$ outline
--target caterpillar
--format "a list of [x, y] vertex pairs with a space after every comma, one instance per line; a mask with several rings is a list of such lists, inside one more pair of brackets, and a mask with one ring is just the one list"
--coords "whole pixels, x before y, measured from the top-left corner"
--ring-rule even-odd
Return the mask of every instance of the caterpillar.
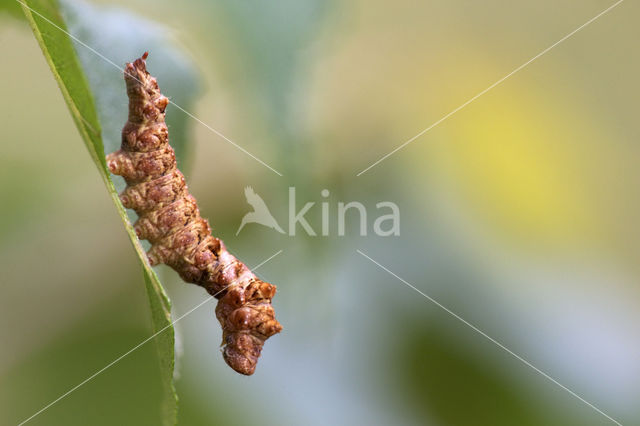
[[236, 372], [246, 375], [253, 375], [265, 340], [283, 329], [277, 320], [271, 302], [276, 292], [276, 286], [258, 279], [247, 266], [230, 254], [221, 240], [212, 236], [209, 222], [201, 217], [196, 200], [190, 193], [182, 173], [178, 170], [174, 150], [169, 144], [168, 128], [165, 122], [165, 110], [170, 100], [161, 94], [157, 81], [146, 69], [147, 51], [141, 57], [125, 65], [124, 76], [129, 103], [128, 120], [122, 130], [121, 149], [106, 156], [107, 165], [112, 174], [123, 176], [127, 185], [119, 198], [125, 207], [135, 210], [139, 217], [133, 226], [139, 239], [147, 239], [152, 245], [146, 255], [152, 265], [163, 263], [174, 269], [184, 281], [201, 286], [219, 301], [214, 311], [223, 331], [222, 350], [225, 361]]

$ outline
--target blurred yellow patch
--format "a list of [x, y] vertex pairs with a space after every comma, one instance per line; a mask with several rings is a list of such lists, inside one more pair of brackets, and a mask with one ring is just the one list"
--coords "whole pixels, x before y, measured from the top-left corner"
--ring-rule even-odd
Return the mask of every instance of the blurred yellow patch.
[[[551, 93], [548, 80], [536, 88], [536, 81], [517, 75], [478, 99], [422, 138], [413, 148], [425, 152], [429, 167], [421, 167], [439, 172], [445, 190], [451, 190], [460, 195], [461, 203], [471, 216], [482, 220], [503, 236], [523, 242], [562, 245], [572, 245], [593, 239], [598, 230], [597, 195], [590, 189], [597, 159], [607, 155], [602, 142], [594, 139], [599, 130], [593, 128], [594, 123], [568, 95], [565, 89], [558, 86], [558, 91]], [[469, 93], [467, 99], [476, 94]]]

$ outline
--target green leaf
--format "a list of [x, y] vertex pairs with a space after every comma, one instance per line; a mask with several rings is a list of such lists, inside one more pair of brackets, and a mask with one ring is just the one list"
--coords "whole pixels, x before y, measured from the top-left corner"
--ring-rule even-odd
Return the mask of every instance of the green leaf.
[[[175, 151], [179, 168], [184, 172], [188, 138], [187, 131], [188, 117], [172, 105], [188, 106], [193, 100], [198, 88], [197, 79], [192, 62], [185, 55], [182, 50], [175, 47], [175, 41], [171, 39], [166, 28], [125, 11], [119, 8], [107, 6], [98, 7], [79, 1], [63, 0], [61, 4], [61, 11], [70, 33], [85, 45], [76, 43], [77, 55], [86, 73], [96, 101], [99, 120], [104, 130], [102, 135], [105, 153], [109, 153], [119, 149], [121, 140], [121, 130], [127, 118], [127, 98], [121, 69], [127, 63], [139, 57], [146, 51], [151, 52], [147, 61], [147, 67], [158, 81], [162, 91], [171, 101], [167, 108], [167, 123], [169, 127], [171, 144]], [[122, 179], [118, 177], [116, 181], [124, 186]]]
[[[167, 31], [160, 26], [115, 8], [93, 6], [75, 1], [65, 1], [60, 4], [53, 0], [25, 0], [23, 10], [64, 97], [75, 123], [116, 207], [137, 253], [143, 268], [145, 286], [149, 299], [154, 332], [159, 333], [155, 338], [165, 393], [162, 409], [165, 424], [176, 424], [177, 400], [173, 383], [174, 357], [174, 332], [170, 315], [170, 302], [156, 274], [148, 262], [144, 247], [137, 238], [132, 225], [135, 216], [125, 210], [120, 201], [116, 188], [124, 187], [124, 181], [108, 172], [105, 161], [105, 154], [117, 150], [120, 144], [120, 131], [127, 118], [127, 99], [122, 74], [117, 68], [149, 51], [148, 67], [157, 78], [164, 93], [175, 103], [186, 107], [191, 101], [197, 89], [196, 76], [191, 64], [166, 36]], [[171, 140], [180, 164], [184, 162], [186, 151], [186, 116], [173, 108], [173, 114], [167, 113], [167, 119], [171, 133]]]
[[[24, 14], [22, 13], [20, 4], [15, 0], [0, 0], [0, 12], [6, 12], [8, 14], [15, 18], [20, 19], [24, 19]], [[2, 18], [2, 14], [0, 13], [0, 18]]]

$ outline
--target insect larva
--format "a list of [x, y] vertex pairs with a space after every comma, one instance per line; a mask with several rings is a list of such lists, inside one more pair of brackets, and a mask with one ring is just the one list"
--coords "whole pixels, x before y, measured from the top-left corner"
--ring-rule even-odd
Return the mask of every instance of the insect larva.
[[168, 141], [168, 131], [165, 121], [165, 109], [170, 101], [160, 92], [156, 79], [146, 71], [147, 52], [142, 57], [126, 65], [124, 74], [129, 100], [129, 117], [122, 131], [122, 145], [119, 151], [107, 155], [107, 165], [112, 173], [124, 177], [128, 187], [119, 195], [123, 205], [136, 211], [139, 217], [134, 226], [139, 238], [148, 240], [152, 246], [147, 255], [152, 264], [165, 263], [174, 269], [187, 282], [201, 286], [218, 299], [216, 315], [223, 329], [223, 356], [228, 365], [241, 374], [250, 375], [254, 372], [263, 345], [267, 338], [281, 331], [282, 327], [275, 318], [271, 300], [276, 291], [276, 286], [260, 280], [241, 262], [228, 252], [223, 242], [212, 236], [208, 221], [201, 217], [195, 198], [189, 192], [183, 175], [177, 168], [175, 154]]

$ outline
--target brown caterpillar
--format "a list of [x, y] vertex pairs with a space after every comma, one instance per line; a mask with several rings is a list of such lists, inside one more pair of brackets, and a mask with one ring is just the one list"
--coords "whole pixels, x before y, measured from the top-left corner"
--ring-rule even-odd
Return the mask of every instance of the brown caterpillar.
[[201, 217], [195, 198], [189, 193], [183, 174], [178, 170], [174, 152], [168, 141], [168, 130], [165, 121], [165, 109], [169, 102], [168, 98], [161, 94], [156, 79], [147, 72], [145, 61], [149, 52], [145, 52], [142, 57], [126, 65], [124, 74], [129, 102], [128, 120], [123, 129], [121, 150], [107, 155], [107, 166], [112, 173], [124, 177], [128, 187], [119, 195], [123, 205], [136, 211], [139, 218], [133, 226], [139, 238], [148, 240], [152, 246], [147, 254], [151, 265], [164, 263], [175, 269], [184, 281], [201, 286], [218, 299], [216, 315], [223, 329], [223, 356], [228, 365], [240, 374], [253, 375], [264, 343], [267, 338], [281, 331], [282, 327], [276, 319], [271, 300], [276, 292], [276, 286], [260, 280], [241, 262], [228, 252], [223, 242], [212, 236], [208, 221]]

